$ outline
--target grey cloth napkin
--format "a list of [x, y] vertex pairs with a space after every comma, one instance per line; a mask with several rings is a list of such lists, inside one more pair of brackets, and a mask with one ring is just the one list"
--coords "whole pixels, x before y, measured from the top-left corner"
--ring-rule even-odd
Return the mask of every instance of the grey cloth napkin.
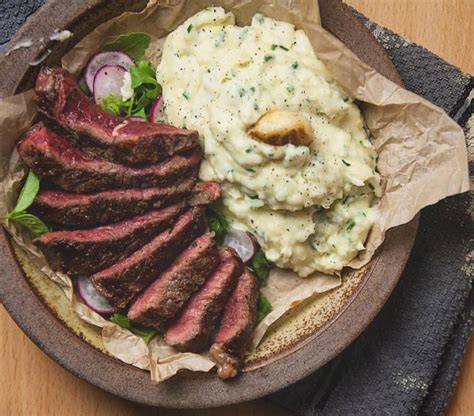
[[[466, 194], [449, 198], [436, 205], [423, 210], [416, 242], [405, 271], [395, 291], [381, 312], [365, 332], [345, 351], [330, 363], [307, 378], [269, 397], [273, 401], [282, 405], [301, 415], [441, 415], [451, 395], [465, 347], [470, 334], [473, 315], [474, 298], [471, 288], [471, 260], [468, 255], [472, 244], [471, 196]], [[441, 107], [463, 126], [472, 111], [472, 106], [466, 100], [474, 84], [473, 78], [421, 47], [410, 42], [368, 20], [362, 15], [354, 11], [384, 47], [398, 69], [407, 88]], [[43, 0], [3, 0], [0, 5], [0, 45], [6, 42], [34, 11], [43, 4]]]

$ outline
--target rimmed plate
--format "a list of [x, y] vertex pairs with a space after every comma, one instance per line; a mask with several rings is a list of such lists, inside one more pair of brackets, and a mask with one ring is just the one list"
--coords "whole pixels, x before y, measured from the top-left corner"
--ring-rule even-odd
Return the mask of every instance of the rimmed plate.
[[[415, 237], [418, 222], [417, 218], [410, 223], [389, 231], [382, 246], [369, 264], [360, 270], [344, 273], [342, 286], [328, 293], [311, 298], [286, 315], [269, 333], [253, 355], [247, 359], [243, 374], [232, 382], [222, 382], [214, 374], [184, 373], [158, 385], [151, 384], [148, 373], [120, 362], [104, 353], [99, 334], [96, 329], [81, 321], [75, 316], [59, 288], [29, 267], [26, 255], [11, 242], [4, 232], [0, 239], [0, 299], [16, 322], [34, 342], [57, 362], [78, 376], [103, 389], [120, 396], [144, 404], [178, 408], [219, 406], [254, 399], [278, 390], [314, 372], [349, 345], [372, 320], [388, 298], [399, 278], [408, 258]], [[138, 10], [144, 7], [145, 1], [113, 1], [87, 0], [73, 10], [67, 0], [53, 0], [31, 17], [12, 42], [27, 37], [37, 38], [44, 37], [58, 27], [71, 29], [75, 35], [72, 41], [52, 46], [48, 62], [58, 64], [62, 54], [97, 25], [126, 10]], [[383, 49], [350, 10], [338, 0], [320, 0], [322, 25], [337, 36], [363, 60], [393, 81], [401, 83], [398, 73]], [[3, 97], [30, 88], [36, 72], [27, 64], [44, 51], [31, 48], [18, 51], [13, 57], [2, 59], [0, 70], [0, 92]]]

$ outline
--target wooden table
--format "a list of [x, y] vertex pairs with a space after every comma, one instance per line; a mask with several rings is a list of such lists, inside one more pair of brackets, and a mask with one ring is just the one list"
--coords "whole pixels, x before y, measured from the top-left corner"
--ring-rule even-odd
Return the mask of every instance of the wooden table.
[[[217, 409], [189, 411], [178, 411], [148, 408], [127, 402], [102, 391], [75, 377], [53, 362], [28, 339], [5, 312], [4, 308], [0, 306], [0, 415], [11, 416], [42, 415], [134, 416], [143, 414], [168, 416], [175, 415], [212, 416], [257, 415], [270, 416], [289, 415], [290, 413], [263, 400]], [[346, 0], [352, 5], [372, 19], [382, 25], [390, 28], [409, 39], [426, 47], [469, 73], [474, 73], [474, 56], [472, 52], [474, 0]], [[448, 411], [449, 416], [463, 416], [474, 415], [474, 340], [471, 340], [454, 397]]]

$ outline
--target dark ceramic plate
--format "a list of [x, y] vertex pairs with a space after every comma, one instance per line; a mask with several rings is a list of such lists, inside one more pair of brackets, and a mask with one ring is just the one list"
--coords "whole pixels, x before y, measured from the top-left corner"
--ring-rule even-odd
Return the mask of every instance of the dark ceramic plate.
[[[344, 274], [342, 286], [326, 294], [313, 297], [288, 314], [265, 338], [254, 354], [247, 358], [243, 374], [234, 381], [222, 382], [214, 374], [184, 373], [158, 385], [152, 384], [148, 373], [114, 359], [104, 353], [100, 336], [97, 330], [79, 320], [58, 288], [31, 268], [24, 253], [3, 234], [0, 239], [1, 262], [0, 267], [0, 299], [16, 322], [37, 345], [57, 362], [78, 376], [103, 389], [128, 399], [150, 405], [170, 407], [210, 407], [254, 399], [278, 390], [308, 375], [326, 363], [350, 344], [373, 319], [387, 299], [398, 280], [408, 258], [416, 234], [417, 224], [416, 220], [388, 232], [384, 243], [369, 265], [358, 271]], [[69, 28], [74, 34], [73, 38], [61, 44], [45, 45], [53, 50], [46, 63], [58, 64], [62, 55], [97, 25], [127, 10], [141, 10], [146, 1], [112, 1], [88, 0], [73, 8], [67, 0], [52, 0], [32, 16], [12, 41], [27, 37], [46, 39], [55, 28]], [[367, 30], [339, 0], [319, 0], [323, 26], [337, 36], [363, 60], [387, 77], [401, 84], [397, 71], [381, 47]], [[20, 50], [0, 62], [0, 95], [7, 96], [26, 90], [32, 86], [35, 72], [28, 64], [43, 52], [39, 49], [30, 48]]]

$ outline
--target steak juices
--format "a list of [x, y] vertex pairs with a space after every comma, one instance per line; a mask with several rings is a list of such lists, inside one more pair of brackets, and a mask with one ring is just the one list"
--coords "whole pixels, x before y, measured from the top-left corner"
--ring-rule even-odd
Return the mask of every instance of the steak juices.
[[[220, 198], [220, 186], [214, 182], [198, 182], [197, 177], [202, 155], [197, 133], [163, 124], [129, 120], [101, 110], [79, 88], [74, 78], [63, 69], [46, 67], [41, 69], [37, 79], [36, 92], [39, 109], [53, 125], [38, 123], [28, 131], [17, 147], [22, 160], [39, 176], [46, 188], [39, 192], [32, 207], [33, 212], [48, 222], [54, 224], [56, 229], [35, 239], [34, 243], [44, 252], [51, 266], [75, 278], [88, 278], [116, 312], [128, 307], [129, 318], [143, 325], [164, 329], [165, 342], [181, 351], [201, 352], [213, 343], [212, 333], [218, 331], [211, 352], [218, 366], [219, 378], [235, 377], [241, 365], [245, 348], [255, 322], [258, 287], [252, 273], [244, 268], [238, 255], [229, 247], [216, 248], [213, 233], [209, 233], [204, 206]], [[73, 141], [68, 138], [71, 131], [80, 137]]]

